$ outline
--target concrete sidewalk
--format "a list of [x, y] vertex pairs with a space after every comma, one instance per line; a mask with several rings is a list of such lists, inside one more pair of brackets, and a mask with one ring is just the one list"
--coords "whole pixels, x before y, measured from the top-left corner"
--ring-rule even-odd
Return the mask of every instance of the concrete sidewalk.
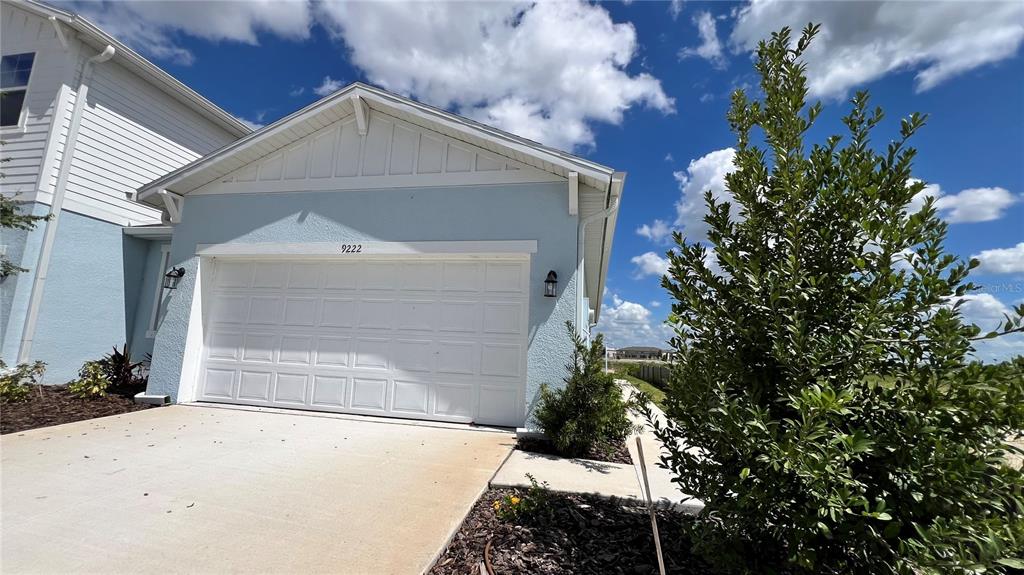
[[[612, 463], [581, 459], [570, 459], [518, 450], [514, 450], [491, 481], [491, 487], [530, 487], [528, 473], [539, 482], [547, 482], [550, 489], [557, 492], [596, 494], [600, 496], [645, 501], [636, 437], [640, 437], [644, 452], [645, 465], [651, 490], [652, 499], [658, 506], [669, 506], [688, 513], [696, 513], [703, 509], [703, 502], [683, 495], [672, 481], [672, 474], [658, 465], [662, 444], [653, 434], [652, 428], [634, 414], [630, 414], [631, 420], [641, 428], [640, 434], [630, 437], [627, 442], [634, 465]], [[625, 380], [618, 380], [626, 395], [635, 390]], [[655, 416], [664, 423], [665, 415], [660, 409], [652, 405]]]

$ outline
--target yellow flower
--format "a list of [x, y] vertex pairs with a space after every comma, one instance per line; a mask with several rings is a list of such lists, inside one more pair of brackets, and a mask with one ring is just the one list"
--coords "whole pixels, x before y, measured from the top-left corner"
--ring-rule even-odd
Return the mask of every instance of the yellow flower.
[[513, 496], [511, 498], [511, 502], [513, 505], [517, 505], [519, 504], [521, 500], [519, 497]]
[[495, 500], [493, 504], [493, 508], [496, 510], [500, 509], [501, 505], [500, 501]]

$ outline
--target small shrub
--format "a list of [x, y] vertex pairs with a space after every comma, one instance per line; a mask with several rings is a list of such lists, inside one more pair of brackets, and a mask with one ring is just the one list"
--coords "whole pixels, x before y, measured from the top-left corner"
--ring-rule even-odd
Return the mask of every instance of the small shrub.
[[6, 364], [0, 359], [0, 397], [1, 402], [17, 402], [26, 400], [30, 392], [30, 386], [37, 385], [39, 379], [45, 371], [47, 365], [41, 361], [37, 361], [32, 364], [25, 363], [19, 364], [13, 369], [8, 371]]
[[574, 345], [572, 360], [566, 365], [569, 375], [564, 379], [566, 386], [562, 389], [553, 389], [546, 385], [542, 386], [540, 401], [535, 413], [535, 417], [541, 429], [554, 443], [559, 452], [569, 456], [578, 456], [586, 454], [596, 447], [602, 448], [625, 439], [632, 430], [632, 425], [627, 416], [627, 406], [620, 389], [612, 375], [603, 372], [604, 345], [602, 335], [598, 334], [589, 346], [576, 332], [571, 323], [567, 322], [567, 328]]
[[130, 353], [125, 343], [120, 351], [114, 346], [113, 352], [105, 356], [97, 362], [101, 365], [104, 375], [110, 383], [109, 392], [125, 395], [132, 395], [136, 392], [143, 391], [148, 380], [143, 374], [144, 362], [133, 362]]
[[88, 361], [81, 368], [79, 374], [79, 379], [69, 382], [68, 387], [69, 391], [75, 396], [83, 398], [98, 396], [105, 396], [111, 385], [111, 381], [106, 377], [103, 365], [101, 361]]
[[497, 517], [502, 521], [523, 522], [530, 520], [537, 521], [549, 510], [550, 491], [547, 482], [538, 483], [534, 476], [526, 473], [531, 485], [524, 494], [517, 489], [511, 494], [507, 494], [500, 499], [494, 501], [492, 505]]

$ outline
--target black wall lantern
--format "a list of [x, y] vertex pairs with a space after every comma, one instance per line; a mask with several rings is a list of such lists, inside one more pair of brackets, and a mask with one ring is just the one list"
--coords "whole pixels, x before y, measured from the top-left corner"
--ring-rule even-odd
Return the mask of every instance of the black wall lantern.
[[557, 275], [555, 271], [551, 270], [548, 273], [546, 278], [544, 282], [544, 297], [556, 297]]
[[182, 266], [177, 268], [173, 268], [165, 274], [164, 278], [163, 287], [166, 289], [176, 289], [181, 279], [185, 274], [185, 270]]

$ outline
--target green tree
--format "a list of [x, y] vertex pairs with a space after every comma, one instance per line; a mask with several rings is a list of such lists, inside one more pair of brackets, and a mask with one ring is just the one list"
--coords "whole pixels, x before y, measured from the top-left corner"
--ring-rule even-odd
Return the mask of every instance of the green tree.
[[714, 563], [746, 573], [918, 573], [999, 572], [1020, 566], [1024, 541], [1024, 480], [1019, 470], [1006, 465], [1007, 438], [1024, 428], [1024, 360], [991, 367], [968, 361], [974, 340], [1022, 330], [1023, 305], [996, 332], [981, 336], [977, 327], [963, 323], [958, 307], [974, 288], [966, 278], [977, 262], [963, 262], [943, 250], [947, 227], [937, 216], [931, 199], [914, 214], [907, 207], [925, 185], [910, 178], [915, 151], [906, 142], [925, 122], [917, 113], [901, 121], [900, 136], [879, 153], [871, 146], [870, 133], [884, 118], [881, 109], [870, 110], [868, 94], [858, 92], [844, 121], [849, 133], [808, 148], [804, 141], [822, 106], [806, 106], [807, 84], [802, 56], [818, 29], [809, 25], [795, 43], [786, 28], [758, 46], [756, 63], [763, 99], [751, 101], [741, 89], [733, 95], [728, 120], [737, 140], [734, 171], [725, 178], [734, 202], [717, 201], [706, 193], [708, 245], [687, 241], [677, 232], [664, 285], [674, 300], [670, 317], [677, 356], [667, 400], [668, 423], [655, 431], [668, 448], [662, 462], [674, 473], [681, 489], [707, 504], [694, 525], [696, 548]]
[[[0, 228], [23, 230], [33, 230], [39, 221], [49, 220], [51, 215], [39, 216], [21, 213], [20, 203], [0, 193]], [[10, 275], [26, 271], [27, 269], [16, 265], [4, 255], [0, 253], [0, 281]], [[0, 162], [5, 163], [10, 161], [11, 157], [1, 157]], [[0, 146], [6, 145], [5, 141], [0, 141]], [[5, 175], [0, 172], [0, 181]]]

